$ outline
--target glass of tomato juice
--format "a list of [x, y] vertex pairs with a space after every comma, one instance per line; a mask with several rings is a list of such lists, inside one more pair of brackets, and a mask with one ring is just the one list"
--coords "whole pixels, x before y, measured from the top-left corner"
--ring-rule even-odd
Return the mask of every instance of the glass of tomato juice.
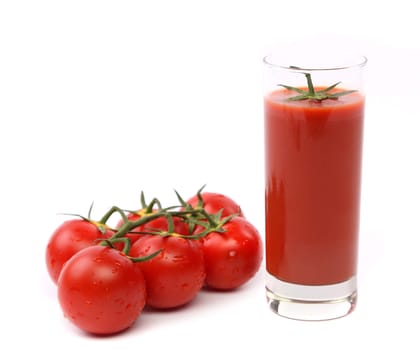
[[364, 57], [339, 57], [335, 55], [298, 55], [282, 52], [275, 52], [264, 57], [265, 163], [266, 293], [269, 306], [275, 313], [288, 318], [303, 320], [327, 320], [345, 316], [354, 310], [357, 298], [357, 269], [362, 153], [365, 95], [362, 89], [363, 70], [368, 60]]

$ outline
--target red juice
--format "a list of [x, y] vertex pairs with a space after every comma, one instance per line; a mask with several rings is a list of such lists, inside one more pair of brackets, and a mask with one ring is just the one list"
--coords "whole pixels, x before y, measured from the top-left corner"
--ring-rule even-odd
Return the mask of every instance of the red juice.
[[282, 89], [271, 92], [265, 98], [266, 200], [266, 267], [268, 272], [275, 277], [286, 282], [309, 285], [322, 285], [343, 282], [356, 275], [359, 220], [359, 214], [364, 106], [364, 96], [356, 91], [336, 99], [291, 101], [287, 100], [293, 92]]

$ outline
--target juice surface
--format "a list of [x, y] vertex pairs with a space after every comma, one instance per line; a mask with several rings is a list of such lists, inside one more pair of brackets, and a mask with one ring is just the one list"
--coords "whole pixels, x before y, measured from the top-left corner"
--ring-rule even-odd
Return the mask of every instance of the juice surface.
[[266, 198], [266, 267], [268, 272], [279, 279], [287, 282], [312, 285], [339, 283], [348, 279], [356, 274], [359, 218], [360, 185], [364, 108], [364, 96], [356, 92], [334, 99], [319, 101], [286, 101], [292, 92], [278, 89], [265, 97]]

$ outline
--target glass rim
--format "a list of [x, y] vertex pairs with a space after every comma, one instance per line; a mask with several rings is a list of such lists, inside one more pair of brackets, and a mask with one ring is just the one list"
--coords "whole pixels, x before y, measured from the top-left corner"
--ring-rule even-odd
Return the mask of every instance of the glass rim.
[[263, 56], [263, 63], [269, 67], [276, 68], [288, 71], [301, 72], [329, 71], [346, 70], [346, 69], [361, 68], [367, 64], [368, 60], [366, 56], [362, 55], [357, 56], [358, 59], [353, 61], [355, 62], [350, 64], [337, 65], [333, 65], [324, 67], [308, 66], [296, 66], [273, 62], [275, 55], [274, 53]]

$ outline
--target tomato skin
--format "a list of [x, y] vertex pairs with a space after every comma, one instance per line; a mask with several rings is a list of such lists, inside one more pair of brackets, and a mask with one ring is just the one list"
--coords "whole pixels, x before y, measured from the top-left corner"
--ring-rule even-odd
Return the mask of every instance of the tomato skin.
[[139, 266], [118, 250], [108, 247], [98, 245], [83, 249], [74, 255], [64, 266], [58, 281], [58, 299], [65, 316], [80, 329], [93, 334], [112, 334], [125, 330], [133, 324], [141, 313], [145, 305], [146, 297], [146, 290], [144, 276]]
[[[205, 283], [207, 287], [219, 290], [230, 290], [240, 287], [252, 278], [256, 274], [260, 267], [263, 256], [263, 244], [259, 233], [255, 227], [248, 221], [242, 217], [234, 217], [223, 225], [224, 233], [212, 232], [202, 238], [203, 249], [205, 261], [206, 273], [206, 279]], [[202, 227], [197, 229], [196, 234], [202, 231]]]
[[[231, 198], [225, 195], [219, 193], [207, 192], [202, 192], [201, 196], [203, 200], [203, 208], [210, 214], [214, 214], [218, 213], [223, 208], [222, 217], [226, 217], [234, 214], [238, 214], [243, 217], [244, 215], [242, 211], [240, 206]], [[195, 195], [186, 201], [194, 208], [197, 208], [199, 201], [198, 195]]]
[[139, 263], [145, 277], [147, 292], [147, 299], [146, 304], [154, 308], [163, 309], [179, 307], [191, 301], [202, 287], [205, 279], [205, 273], [204, 258], [201, 244], [198, 240], [194, 240], [171, 236], [163, 237], [159, 235], [144, 235], [132, 245], [130, 252], [130, 256], [136, 257], [145, 256], [161, 249], [163, 251], [152, 259], [144, 262]]
[[103, 234], [96, 224], [87, 220], [78, 218], [63, 222], [53, 233], [48, 242], [46, 250], [45, 257], [48, 272], [54, 283], [57, 283], [60, 273], [65, 262], [71, 258], [77, 252], [87, 247], [94, 245], [101, 239], [108, 238], [112, 235], [112, 231], [107, 231]]

